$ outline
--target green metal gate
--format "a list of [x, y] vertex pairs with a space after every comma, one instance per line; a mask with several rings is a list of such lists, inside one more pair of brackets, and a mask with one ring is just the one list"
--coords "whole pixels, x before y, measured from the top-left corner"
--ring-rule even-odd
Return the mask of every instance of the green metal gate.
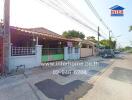
[[43, 48], [42, 51], [42, 57], [41, 61], [43, 62], [54, 61], [60, 60], [64, 60], [64, 49], [62, 48]]

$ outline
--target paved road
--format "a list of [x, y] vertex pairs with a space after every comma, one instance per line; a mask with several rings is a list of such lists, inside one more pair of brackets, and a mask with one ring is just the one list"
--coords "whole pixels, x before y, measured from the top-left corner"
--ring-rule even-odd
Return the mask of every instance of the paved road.
[[[31, 73], [26, 73], [26, 77], [23, 75], [19, 75], [13, 76], [3, 79], [0, 80], [0, 100], [58, 100], [109, 100], [132, 100], [132, 94], [131, 96], [132, 90], [132, 55], [125, 54], [127, 55], [122, 55], [113, 59], [103, 59], [95, 57], [90, 58], [82, 60], [82, 62], [90, 62], [90, 65], [86, 66], [70, 67], [60, 67], [56, 69], [59, 70], [65, 70], [69, 69], [73, 71], [77, 69], [82, 70], [86, 70], [88, 74], [80, 75], [73, 75], [75, 74], [67, 75], [53, 75], [53, 73], [54, 67], [49, 70], [43, 70], [40, 68], [36, 68], [31, 70]], [[96, 66], [92, 63], [96, 61], [99, 62]], [[111, 66], [109, 65], [112, 64]], [[101, 73], [104, 72], [103, 74]]]
[[132, 55], [128, 54], [124, 54], [126, 55], [121, 55], [121, 56], [116, 58], [115, 61], [110, 68], [106, 71], [99, 77], [95, 77], [98, 78], [94, 83], [94, 87], [85, 95], [81, 98], [78, 100], [132, 100]]
[[[22, 73], [21, 75], [17, 75], [5, 78], [6, 79], [0, 79], [0, 100], [56, 100], [58, 99], [63, 100], [64, 97], [65, 99], [66, 100], [76, 100], [83, 95], [92, 88], [93, 88], [93, 84], [91, 84], [87, 83], [87, 80], [91, 79], [89, 78], [99, 73], [100, 73], [101, 70], [107, 68], [110, 62], [110, 60], [106, 60], [102, 59], [99, 57], [90, 57], [76, 62], [88, 62], [82, 66], [74, 66], [76, 67], [70, 66], [56, 68], [52, 68], [55, 66], [50, 66], [49, 71], [47, 68], [47, 70], [39, 68], [30, 69], [30, 71], [25, 73], [26, 74], [26, 78]], [[53, 74], [53, 70], [69, 70], [73, 71], [78, 70], [86, 70], [87, 74], [81, 74], [83, 75], [78, 74], [78, 75], [71, 73], [73, 74], [68, 75], [64, 75], [60, 74], [56, 75]]]

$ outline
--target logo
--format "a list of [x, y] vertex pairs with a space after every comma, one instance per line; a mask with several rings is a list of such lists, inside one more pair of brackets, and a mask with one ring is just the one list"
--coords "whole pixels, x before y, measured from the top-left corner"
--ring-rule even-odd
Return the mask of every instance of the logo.
[[124, 9], [126, 9], [118, 5], [116, 5], [110, 8], [111, 10], [111, 16], [124, 16]]

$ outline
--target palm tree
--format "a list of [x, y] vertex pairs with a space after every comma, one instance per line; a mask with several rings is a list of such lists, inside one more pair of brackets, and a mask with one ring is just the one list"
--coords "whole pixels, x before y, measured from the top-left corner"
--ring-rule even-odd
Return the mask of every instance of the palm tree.
[[130, 33], [132, 30], [132, 26], [130, 26], [129, 29]]

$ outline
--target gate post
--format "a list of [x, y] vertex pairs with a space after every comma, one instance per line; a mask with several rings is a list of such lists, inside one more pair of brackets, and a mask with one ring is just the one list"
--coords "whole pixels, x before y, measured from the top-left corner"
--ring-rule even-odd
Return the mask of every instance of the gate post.
[[68, 47], [64, 47], [64, 60], [68, 60]]
[[37, 66], [41, 65], [42, 52], [42, 45], [37, 45], [35, 46], [36, 50], [36, 58]]

